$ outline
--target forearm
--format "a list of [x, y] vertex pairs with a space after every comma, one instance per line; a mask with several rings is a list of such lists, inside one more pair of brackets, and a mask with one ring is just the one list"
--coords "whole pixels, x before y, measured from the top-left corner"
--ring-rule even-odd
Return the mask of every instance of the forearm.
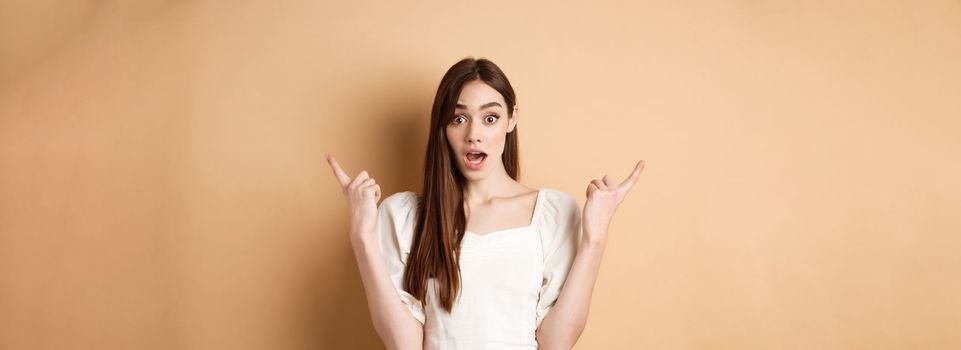
[[412, 315], [398, 295], [384, 264], [380, 249], [375, 240], [359, 237], [377, 237], [369, 232], [356, 234], [351, 232], [351, 241], [364, 288], [372, 321], [376, 330], [388, 349], [422, 349], [423, 339], [423, 329], [419, 321]]
[[[538, 330], [537, 338], [540, 349], [571, 349], [585, 328], [588, 316], [593, 289], [596, 281], [606, 242], [606, 234], [600, 235], [593, 235], [585, 232], [584, 238], [578, 245], [578, 249], [565, 283], [554, 306], [542, 322]], [[605, 237], [605, 238], [589, 238], [591, 237]]]

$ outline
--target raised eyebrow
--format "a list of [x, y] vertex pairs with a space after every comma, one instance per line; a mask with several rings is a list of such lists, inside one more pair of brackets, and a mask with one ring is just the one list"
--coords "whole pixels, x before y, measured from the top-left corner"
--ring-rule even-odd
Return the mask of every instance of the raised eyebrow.
[[[496, 106], [504, 108], [503, 107], [499, 102], [493, 101], [495, 102], [490, 102], [485, 104], [480, 107], [480, 111], [481, 110]], [[467, 109], [467, 105], [459, 104], [460, 103], [456, 104], [456, 108], [461, 109]]]

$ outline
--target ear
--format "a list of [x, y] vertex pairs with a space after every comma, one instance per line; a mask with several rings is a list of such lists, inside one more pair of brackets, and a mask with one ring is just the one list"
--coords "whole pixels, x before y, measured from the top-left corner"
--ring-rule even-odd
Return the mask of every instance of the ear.
[[509, 133], [513, 131], [516, 126], [518, 118], [518, 114], [519, 108], [515, 105], [513, 109], [513, 113], [512, 113], [510, 118], [509, 119], [509, 124], [507, 132]]

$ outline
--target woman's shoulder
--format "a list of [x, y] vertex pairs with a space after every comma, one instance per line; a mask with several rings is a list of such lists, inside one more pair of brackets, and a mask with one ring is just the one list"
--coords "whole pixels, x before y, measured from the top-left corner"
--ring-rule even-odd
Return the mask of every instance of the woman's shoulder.
[[542, 232], [553, 233], [566, 227], [571, 223], [579, 219], [580, 213], [580, 206], [573, 196], [563, 191], [551, 188], [541, 188], [540, 195], [544, 197], [539, 203], [540, 207], [537, 210], [537, 217], [538, 225]]
[[577, 200], [572, 196], [566, 192], [557, 189], [549, 188], [542, 188], [540, 191], [544, 198], [543, 202], [546, 206], [556, 210], [561, 210], [575, 208], [579, 207]]
[[541, 195], [545, 197], [541, 204], [537, 228], [540, 234], [541, 242], [545, 252], [554, 252], [561, 245], [577, 236], [579, 232], [581, 211], [578, 203], [573, 196], [563, 191], [550, 188], [541, 188]]
[[410, 191], [402, 191], [393, 194], [383, 199], [380, 204], [380, 209], [390, 212], [395, 212], [399, 211], [403, 212], [407, 212], [416, 207], [419, 202], [419, 196], [416, 192]]
[[382, 203], [392, 202], [390, 203], [401, 203], [410, 201], [417, 200], [418, 196], [417, 192], [409, 191], [401, 191], [393, 194], [385, 198]]
[[418, 202], [418, 196], [415, 192], [409, 191], [402, 191], [393, 194], [383, 199], [379, 206], [379, 221], [378, 226], [381, 239], [389, 243], [392, 248], [402, 250], [409, 249], [410, 242], [412, 238], [416, 215], [416, 210]]

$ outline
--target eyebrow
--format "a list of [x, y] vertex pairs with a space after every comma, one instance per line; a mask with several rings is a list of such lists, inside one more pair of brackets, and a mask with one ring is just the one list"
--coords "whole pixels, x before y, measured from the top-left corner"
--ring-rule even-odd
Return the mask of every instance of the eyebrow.
[[[491, 107], [495, 106], [504, 107], [501, 104], [495, 101], [496, 102], [490, 102], [485, 104], [480, 107], [481, 110]], [[457, 103], [459, 104], [456, 104], [456, 107], [460, 109], [467, 109], [467, 106], [462, 104]]]

